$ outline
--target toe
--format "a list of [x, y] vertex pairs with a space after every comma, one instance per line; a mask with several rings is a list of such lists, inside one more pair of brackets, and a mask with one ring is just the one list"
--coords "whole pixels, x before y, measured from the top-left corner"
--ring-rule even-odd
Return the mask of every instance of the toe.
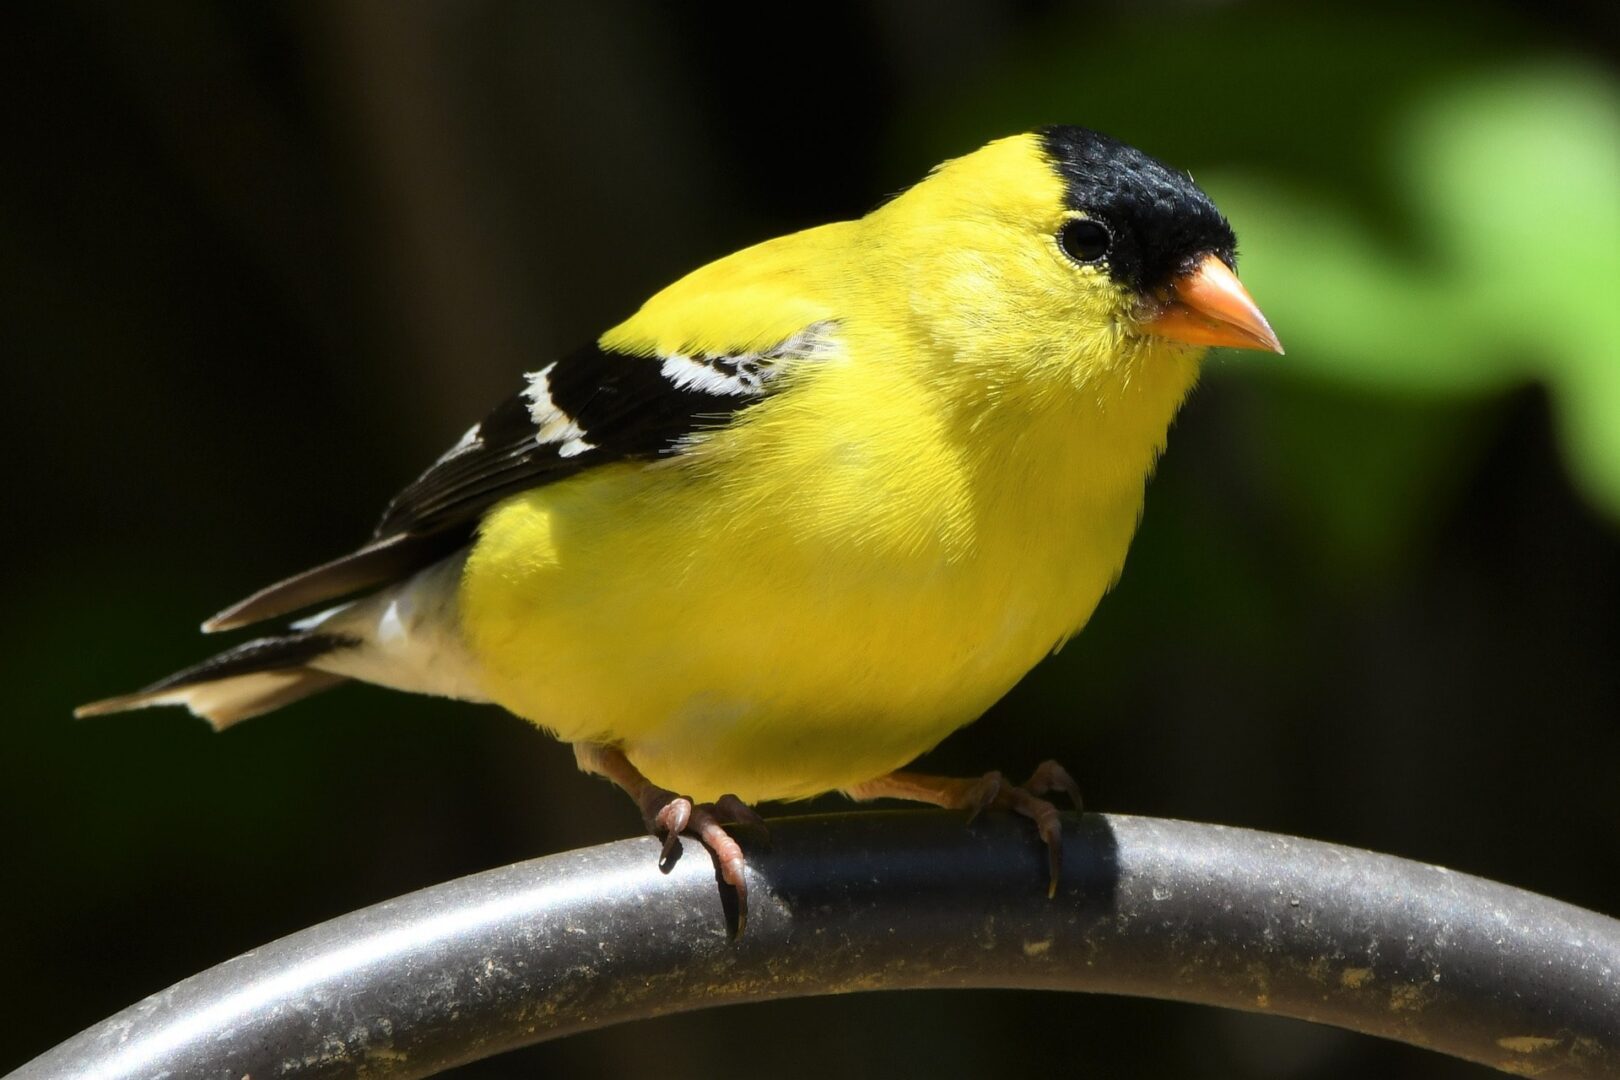
[[1056, 760], [1048, 760], [1039, 764], [1022, 787], [1034, 795], [1043, 796], [1053, 792], [1061, 792], [1070, 800], [1076, 810], [1084, 809], [1079, 786], [1068, 771]]
[[973, 823], [984, 810], [1000, 805], [1005, 801], [1008, 786], [1002, 773], [998, 771], [990, 771], [967, 787], [961, 798], [961, 805], [969, 810], [968, 823]]
[[735, 795], [727, 793], [721, 796], [714, 805], [717, 817], [723, 824], [740, 826], [765, 830], [766, 826], [763, 818], [752, 808]]
[[683, 797], [674, 797], [656, 813], [653, 824], [653, 831], [673, 835], [679, 835], [688, 829], [694, 806], [690, 799]]
[[679, 846], [679, 837], [689, 826], [694, 809], [692, 801], [684, 797], [673, 796], [653, 814], [649, 823], [649, 830], [655, 835], [664, 838], [659, 859], [660, 869], [667, 873], [672, 868], [674, 856]]
[[1054, 897], [1061, 877], [1062, 865], [1062, 834], [1061, 819], [1055, 805], [1031, 793], [1026, 788], [1014, 789], [1010, 809], [1034, 822], [1041, 840], [1046, 844], [1049, 870], [1048, 898]]
[[721, 880], [734, 889], [737, 897], [737, 935], [741, 936], [746, 924], [748, 907], [748, 897], [745, 856], [739, 844], [726, 830], [713, 804], [695, 807], [691, 827], [705, 846], [712, 852]]

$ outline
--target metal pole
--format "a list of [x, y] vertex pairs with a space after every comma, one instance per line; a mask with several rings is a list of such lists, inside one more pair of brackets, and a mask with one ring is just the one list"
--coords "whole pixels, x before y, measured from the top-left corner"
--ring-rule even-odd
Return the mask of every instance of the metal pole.
[[416, 1077], [546, 1039], [644, 1017], [738, 1002], [877, 989], [1011, 987], [1143, 995], [1327, 1022], [1539, 1078], [1620, 1076], [1620, 921], [1513, 888], [1390, 856], [1235, 828], [1120, 816], [1069, 817], [1063, 888], [1048, 901], [1044, 854], [1027, 822], [991, 813], [970, 826], [944, 812], [863, 812], [772, 821], [770, 845], [751, 843], [751, 913], [745, 936], [731, 937], [727, 900], [705, 853], [691, 841], [669, 876], [655, 870], [656, 842], [647, 837], [551, 856], [446, 883], [312, 927], [185, 980], [71, 1039], [12, 1074], [24, 1078], [355, 1076]]

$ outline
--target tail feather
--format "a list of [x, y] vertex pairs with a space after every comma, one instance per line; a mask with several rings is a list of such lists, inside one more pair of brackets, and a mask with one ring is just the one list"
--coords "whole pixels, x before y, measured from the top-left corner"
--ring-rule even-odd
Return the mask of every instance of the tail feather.
[[417, 570], [431, 564], [466, 544], [466, 537], [453, 532], [424, 535], [401, 534], [366, 545], [359, 550], [270, 585], [208, 619], [201, 627], [205, 633], [231, 630], [393, 582], [404, 580]]
[[306, 666], [325, 655], [356, 644], [350, 637], [327, 633], [298, 633], [249, 641], [159, 681], [139, 691], [87, 704], [75, 710], [76, 718], [98, 716], [158, 705], [183, 704], [195, 715], [207, 720], [217, 729], [262, 714], [345, 681], [346, 677]]

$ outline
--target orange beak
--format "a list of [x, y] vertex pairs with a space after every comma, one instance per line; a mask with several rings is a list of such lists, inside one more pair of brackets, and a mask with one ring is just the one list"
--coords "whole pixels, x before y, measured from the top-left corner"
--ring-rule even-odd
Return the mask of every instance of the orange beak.
[[1226, 346], [1235, 348], [1263, 350], [1282, 354], [1284, 350], [1262, 313], [1234, 273], [1215, 255], [1209, 254], [1194, 268], [1175, 279], [1141, 323], [1148, 333], [1184, 344]]

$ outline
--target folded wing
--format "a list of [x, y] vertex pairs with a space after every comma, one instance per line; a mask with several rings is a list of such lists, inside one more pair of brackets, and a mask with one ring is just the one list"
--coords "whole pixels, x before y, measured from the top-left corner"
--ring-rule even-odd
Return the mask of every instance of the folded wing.
[[524, 377], [523, 387], [489, 414], [390, 503], [371, 539], [357, 551], [275, 583], [217, 614], [203, 625], [205, 632], [228, 630], [286, 614], [398, 580], [468, 544], [484, 512], [508, 496], [564, 479], [608, 462], [651, 459], [676, 454], [774, 391], [781, 374], [800, 362], [826, 357], [836, 350], [833, 325], [817, 322], [771, 347], [749, 352], [704, 352], [637, 355], [591, 345]]

